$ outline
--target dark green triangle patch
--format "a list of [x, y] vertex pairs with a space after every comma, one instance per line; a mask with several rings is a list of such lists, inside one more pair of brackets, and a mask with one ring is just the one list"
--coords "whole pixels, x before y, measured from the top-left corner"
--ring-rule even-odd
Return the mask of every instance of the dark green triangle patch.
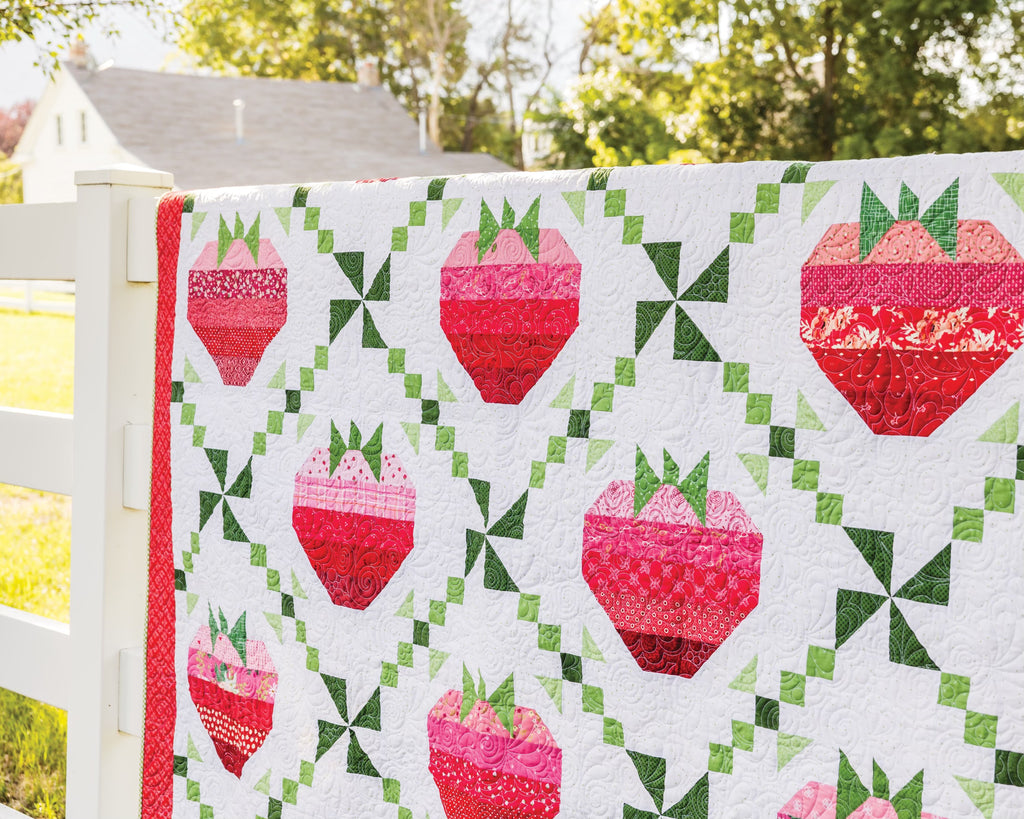
[[677, 360], [704, 361], [721, 361], [720, 357], [706, 337], [684, 310], [678, 304], [676, 307], [673, 358]]
[[728, 301], [729, 267], [729, 247], [727, 246], [709, 265], [679, 298], [684, 301], [717, 302], [724, 303]]

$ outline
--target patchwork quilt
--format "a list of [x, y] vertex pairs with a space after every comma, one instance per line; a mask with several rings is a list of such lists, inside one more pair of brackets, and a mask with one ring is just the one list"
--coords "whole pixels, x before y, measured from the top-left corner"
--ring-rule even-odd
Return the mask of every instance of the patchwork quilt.
[[943, 819], [1024, 817], [1024, 523], [1015, 498], [1024, 467], [1019, 405], [1024, 393], [1024, 260], [1024, 157], [1016, 153], [849, 162], [654, 167], [237, 189], [168, 195], [158, 209], [160, 265], [143, 818], [634, 819]]

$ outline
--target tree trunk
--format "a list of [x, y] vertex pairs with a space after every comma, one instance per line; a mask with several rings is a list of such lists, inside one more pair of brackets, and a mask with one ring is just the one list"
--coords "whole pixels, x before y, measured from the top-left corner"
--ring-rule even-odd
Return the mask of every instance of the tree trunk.
[[836, 130], [835, 94], [836, 86], [836, 37], [833, 5], [829, 3], [824, 7], [823, 22], [825, 30], [825, 43], [823, 64], [821, 141], [822, 159], [828, 161], [834, 157]]

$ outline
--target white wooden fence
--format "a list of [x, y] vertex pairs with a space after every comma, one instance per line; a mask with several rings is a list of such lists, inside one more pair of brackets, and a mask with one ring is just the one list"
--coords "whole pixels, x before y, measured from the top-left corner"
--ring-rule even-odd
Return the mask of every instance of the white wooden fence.
[[[139, 168], [122, 167], [77, 173], [77, 203], [0, 206], [0, 278], [76, 281], [74, 416], [0, 408], [0, 482], [72, 496], [70, 626], [0, 605], [0, 686], [68, 711], [67, 819], [115, 819], [139, 816], [148, 538], [148, 495], [154, 367], [156, 290], [155, 207], [158, 197], [172, 186], [171, 174]], [[0, 806], [0, 819], [22, 815]]]

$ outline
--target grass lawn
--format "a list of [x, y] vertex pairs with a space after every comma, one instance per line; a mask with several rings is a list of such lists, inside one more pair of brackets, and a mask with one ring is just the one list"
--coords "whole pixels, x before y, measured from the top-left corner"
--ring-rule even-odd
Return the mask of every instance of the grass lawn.
[[[67, 622], [69, 613], [70, 571], [70, 498], [0, 484], [0, 603]], [[37, 818], [62, 819], [65, 815], [66, 713], [0, 688], [0, 802]], [[0, 406], [71, 413], [73, 401], [73, 317], [39, 314], [28, 315], [0, 309]]]

